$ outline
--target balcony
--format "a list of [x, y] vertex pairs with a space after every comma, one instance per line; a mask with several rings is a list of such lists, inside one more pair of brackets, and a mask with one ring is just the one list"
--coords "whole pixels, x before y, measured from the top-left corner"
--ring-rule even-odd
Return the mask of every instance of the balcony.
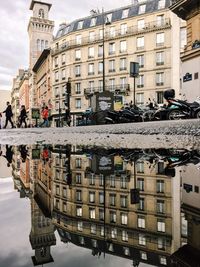
[[[106, 86], [105, 87], [105, 91], [108, 91], [113, 92], [117, 95], [118, 94], [127, 94], [130, 90], [130, 84], [124, 84], [122, 85]], [[91, 88], [86, 88], [84, 89], [84, 93], [86, 97], [91, 97], [94, 93], [101, 92], [103, 91], [103, 87], [95, 87]]]
[[[143, 33], [152, 31], [156, 31], [162, 29], [169, 28], [171, 27], [171, 23], [169, 18], [167, 18], [160, 21], [154, 21], [147, 23], [145, 23], [144, 27], [138, 29], [138, 25], [133, 25], [135, 26], [128, 27], [127, 31], [122, 35], [121, 34], [121, 30], [116, 31], [116, 35], [117, 36], [113, 37], [113, 34], [108, 31], [105, 34], [104, 40], [107, 41], [118, 39], [122, 37], [138, 35], [138, 33]], [[89, 36], [88, 37], [82, 38], [82, 40], [81, 44], [77, 44], [76, 40], [71, 40], [65, 43], [65, 45], [61, 45], [51, 50], [52, 55], [55, 55], [67, 50], [82, 46], [91, 44], [91, 42]], [[102, 38], [103, 37], [98, 34], [93, 38], [93, 43], [102, 43]], [[100, 56], [100, 54], [97, 55]]]

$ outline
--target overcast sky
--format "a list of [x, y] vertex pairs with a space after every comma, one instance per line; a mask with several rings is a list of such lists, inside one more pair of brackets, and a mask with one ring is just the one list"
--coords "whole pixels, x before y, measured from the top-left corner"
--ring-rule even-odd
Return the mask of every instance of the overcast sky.
[[[29, 10], [31, 0], [5, 0], [1, 1], [0, 16], [0, 89], [12, 89], [12, 79], [17, 75], [19, 67], [26, 69], [28, 66], [28, 38], [27, 27], [32, 11]], [[107, 10], [131, 4], [133, 0], [63, 0], [45, 0], [42, 2], [47, 2], [53, 4], [49, 15], [49, 19], [54, 20], [56, 26], [54, 31], [54, 35], [60, 22], [70, 22], [78, 18], [84, 17], [89, 15], [91, 9], [102, 9]]]

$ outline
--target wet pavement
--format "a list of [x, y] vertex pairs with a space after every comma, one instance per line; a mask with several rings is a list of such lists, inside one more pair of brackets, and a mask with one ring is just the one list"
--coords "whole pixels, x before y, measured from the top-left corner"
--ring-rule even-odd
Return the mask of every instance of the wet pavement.
[[0, 266], [18, 267], [41, 266], [54, 266], [58, 267], [71, 266], [143, 266], [199, 266], [200, 260], [200, 163], [200, 155], [199, 150], [152, 148], [141, 149], [113, 148], [80, 146], [68, 144], [45, 144], [38, 143], [33, 145], [1, 145], [0, 165], [1, 169], [0, 178], [0, 234], [1, 238], [0, 253]]

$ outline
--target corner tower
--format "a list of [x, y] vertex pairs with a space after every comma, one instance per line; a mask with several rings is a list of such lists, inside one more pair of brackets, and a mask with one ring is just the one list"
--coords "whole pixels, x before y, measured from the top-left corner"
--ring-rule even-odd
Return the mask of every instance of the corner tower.
[[30, 18], [28, 26], [29, 42], [29, 67], [31, 71], [33, 67], [33, 66], [43, 50], [44, 49], [49, 47], [51, 42], [52, 42], [53, 37], [54, 21], [49, 20], [49, 12], [51, 8], [52, 5], [49, 3], [44, 3], [46, 2], [32, 0], [30, 7], [31, 8], [29, 9], [33, 11], [33, 15]]

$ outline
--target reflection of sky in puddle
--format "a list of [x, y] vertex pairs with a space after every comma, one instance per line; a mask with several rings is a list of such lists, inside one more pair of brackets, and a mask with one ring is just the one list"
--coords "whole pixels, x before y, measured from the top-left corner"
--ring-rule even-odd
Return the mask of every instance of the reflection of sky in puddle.
[[[199, 196], [200, 176], [199, 164], [200, 158], [198, 151], [153, 149], [149, 150], [139, 150], [117, 149], [107, 150], [100, 148], [92, 148], [69, 146], [34, 145], [36, 146], [2, 146], [1, 164], [4, 164], [3, 169], [9, 168], [12, 173], [12, 178], [0, 178], [0, 207], [1, 243], [0, 258], [1, 266], [29, 266], [46, 264], [46, 266], [132, 266], [140, 261], [140, 267], [149, 264], [155, 266], [172, 266], [172, 260], [177, 263], [181, 261], [187, 252], [194, 262], [199, 263], [199, 227], [200, 219], [199, 212], [200, 194]], [[1, 177], [6, 177], [2, 172]]]

